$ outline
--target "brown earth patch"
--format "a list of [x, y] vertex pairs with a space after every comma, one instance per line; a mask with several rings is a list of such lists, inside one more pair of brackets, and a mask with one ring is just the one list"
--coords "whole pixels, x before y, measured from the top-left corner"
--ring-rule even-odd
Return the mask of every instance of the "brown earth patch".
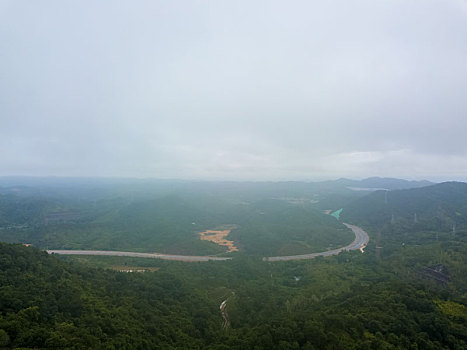
[[199, 233], [200, 237], [201, 240], [205, 240], [210, 241], [222, 246], [226, 246], [228, 249], [227, 253], [228, 252], [239, 251], [239, 249], [235, 246], [233, 241], [230, 241], [226, 239], [226, 238], [231, 231], [230, 229], [227, 229], [223, 230], [207, 230]]

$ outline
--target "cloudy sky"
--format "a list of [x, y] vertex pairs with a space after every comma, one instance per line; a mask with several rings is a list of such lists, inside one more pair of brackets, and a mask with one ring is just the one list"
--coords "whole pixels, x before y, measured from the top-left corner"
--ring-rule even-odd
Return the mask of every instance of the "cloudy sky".
[[315, 180], [342, 177], [361, 178], [371, 176], [467, 180], [467, 0], [317, 0], [295, 1], [223, 0], [49, 1], [0, 0], [0, 175], [110, 176], [198, 179], [261, 180]]

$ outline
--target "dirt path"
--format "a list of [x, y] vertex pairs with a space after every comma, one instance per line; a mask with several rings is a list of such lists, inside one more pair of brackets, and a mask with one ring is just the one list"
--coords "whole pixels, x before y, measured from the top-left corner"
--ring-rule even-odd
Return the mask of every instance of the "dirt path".
[[[222, 328], [224, 329], [228, 329], [230, 326], [230, 322], [228, 314], [226, 309], [227, 305], [227, 301], [228, 301], [230, 297], [229, 297], [223, 301], [220, 305], [220, 309], [223, 320], [223, 323]], [[231, 296], [235, 295], [235, 293], [233, 291]]]
[[227, 329], [230, 327], [230, 323], [226, 309], [227, 303], [227, 299], [221, 303], [220, 308], [221, 314], [223, 318], [223, 323], [222, 327], [223, 329]]

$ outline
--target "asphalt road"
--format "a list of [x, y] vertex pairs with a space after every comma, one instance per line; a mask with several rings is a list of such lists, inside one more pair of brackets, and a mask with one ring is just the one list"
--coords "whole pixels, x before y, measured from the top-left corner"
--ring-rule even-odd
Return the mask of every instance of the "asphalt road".
[[183, 261], [188, 262], [196, 262], [213, 260], [218, 261], [226, 260], [230, 260], [232, 258], [226, 257], [197, 256], [174, 255], [151, 253], [126, 252], [122, 251], [113, 251], [91, 250], [46, 250], [49, 254], [72, 255], [83, 255], [106, 256], [121, 256], [128, 257], [151, 258], [169, 260]]
[[[150, 258], [180, 261], [188, 262], [215, 261], [221, 261], [230, 260], [230, 257], [193, 256], [163, 254], [155, 253], [141, 253], [135, 252], [113, 251], [91, 250], [46, 250], [49, 254], [72, 255], [83, 255], [106, 256], [118, 256], [131, 257]], [[355, 239], [351, 244], [337, 249], [321, 252], [300, 255], [286, 256], [267, 257], [262, 260], [269, 261], [281, 261], [296, 260], [311, 259], [320, 256], [329, 256], [336, 255], [343, 251], [357, 250], [361, 250], [368, 244], [369, 238], [368, 234], [362, 229], [360, 227], [344, 223], [344, 225], [351, 229], [355, 235]]]
[[343, 251], [358, 250], [363, 250], [369, 242], [369, 237], [367, 233], [362, 229], [360, 227], [344, 223], [344, 225], [351, 229], [355, 235], [355, 240], [350, 244], [346, 246], [337, 249], [321, 252], [307, 254], [301, 255], [285, 256], [267, 257], [262, 260], [269, 261], [282, 261], [297, 260], [312, 259], [319, 256], [329, 256], [336, 255]]

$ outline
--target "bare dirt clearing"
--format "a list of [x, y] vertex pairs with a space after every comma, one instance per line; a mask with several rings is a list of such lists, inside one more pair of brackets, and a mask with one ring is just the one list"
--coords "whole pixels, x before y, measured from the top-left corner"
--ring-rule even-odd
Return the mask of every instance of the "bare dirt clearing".
[[239, 249], [235, 246], [233, 241], [230, 241], [225, 238], [229, 235], [230, 231], [231, 233], [231, 228], [227, 228], [229, 229], [217, 230], [207, 230], [199, 233], [200, 237], [201, 240], [205, 240], [213, 242], [221, 246], [225, 246], [228, 248], [227, 252], [239, 251]]

